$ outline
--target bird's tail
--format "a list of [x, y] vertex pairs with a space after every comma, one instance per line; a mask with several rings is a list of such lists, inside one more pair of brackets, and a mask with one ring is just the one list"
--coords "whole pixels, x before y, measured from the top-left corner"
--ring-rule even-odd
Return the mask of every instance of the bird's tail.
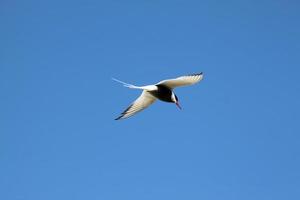
[[142, 89], [140, 87], [127, 83], [124, 82], [114, 78], [111, 79], [113, 80], [122, 84], [123, 84], [124, 87], [127, 87], [133, 89]]

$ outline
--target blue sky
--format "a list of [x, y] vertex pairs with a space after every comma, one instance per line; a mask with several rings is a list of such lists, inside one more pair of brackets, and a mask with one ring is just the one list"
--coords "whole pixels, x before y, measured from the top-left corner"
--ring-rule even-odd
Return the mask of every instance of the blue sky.
[[[255, 199], [268, 200], [286, 199], [295, 200], [300, 198], [300, 102], [300, 86], [299, 82], [300, 50], [299, 1], [268, 0], [252, 1], [61, 1], [14, 1], [2, 0], [0, 4], [0, 95], [1, 99], [0, 110], [0, 199], [11, 200], [96, 199], [117, 200], [164, 199], [251, 200]], [[192, 87], [178, 88], [176, 92], [184, 110], [178, 110], [175, 105], [158, 102], [148, 109], [129, 119], [120, 121], [113, 120], [139, 95], [139, 91], [127, 89], [112, 81], [113, 77], [138, 85], [155, 83], [163, 79], [204, 71], [205, 77], [201, 83]]]

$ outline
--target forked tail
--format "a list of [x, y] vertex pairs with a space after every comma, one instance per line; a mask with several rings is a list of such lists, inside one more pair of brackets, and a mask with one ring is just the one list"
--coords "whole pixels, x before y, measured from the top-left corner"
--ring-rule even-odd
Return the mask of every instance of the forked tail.
[[140, 87], [127, 83], [124, 82], [114, 78], [111, 79], [113, 80], [122, 84], [123, 84], [124, 87], [127, 87], [133, 89], [142, 89]]

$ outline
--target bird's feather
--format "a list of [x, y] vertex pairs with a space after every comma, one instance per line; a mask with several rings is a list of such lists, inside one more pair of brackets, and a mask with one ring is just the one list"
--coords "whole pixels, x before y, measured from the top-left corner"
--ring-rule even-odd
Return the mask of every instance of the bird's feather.
[[182, 76], [174, 79], [170, 79], [161, 81], [155, 85], [163, 85], [171, 89], [173, 89], [177, 87], [191, 85], [196, 83], [202, 80], [203, 78], [203, 73], [201, 72], [202, 73], [188, 75]]
[[140, 96], [123, 112], [122, 113], [116, 120], [123, 119], [127, 118], [143, 110], [149, 106], [153, 103], [155, 102], [156, 98], [153, 96], [148, 92], [144, 90]]
[[123, 84], [124, 87], [127, 87], [133, 89], [138, 89], [142, 90], [151, 91], [157, 90], [157, 86], [153, 85], [139, 86], [134, 85], [132, 84], [126, 83], [120, 80], [113, 78], [111, 79], [113, 80], [122, 84]]

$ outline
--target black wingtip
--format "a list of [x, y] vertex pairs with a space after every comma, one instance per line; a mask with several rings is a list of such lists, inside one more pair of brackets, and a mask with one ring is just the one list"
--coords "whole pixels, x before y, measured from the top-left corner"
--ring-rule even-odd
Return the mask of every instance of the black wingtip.
[[118, 117], [113, 120], [119, 120], [123, 117], [121, 116]]
[[198, 73], [192, 75], [198, 76], [203, 75], [203, 72]]
[[[132, 109], [130, 108], [134, 105], [132, 103], [126, 110], [122, 112], [120, 116], [115, 119], [116, 120], [125, 119], [123, 118], [126, 113], [129, 109]], [[126, 116], [125, 118], [127, 118]]]
[[189, 76], [198, 76], [203, 75], [203, 72], [199, 72], [201, 73], [197, 73], [186, 75]]

